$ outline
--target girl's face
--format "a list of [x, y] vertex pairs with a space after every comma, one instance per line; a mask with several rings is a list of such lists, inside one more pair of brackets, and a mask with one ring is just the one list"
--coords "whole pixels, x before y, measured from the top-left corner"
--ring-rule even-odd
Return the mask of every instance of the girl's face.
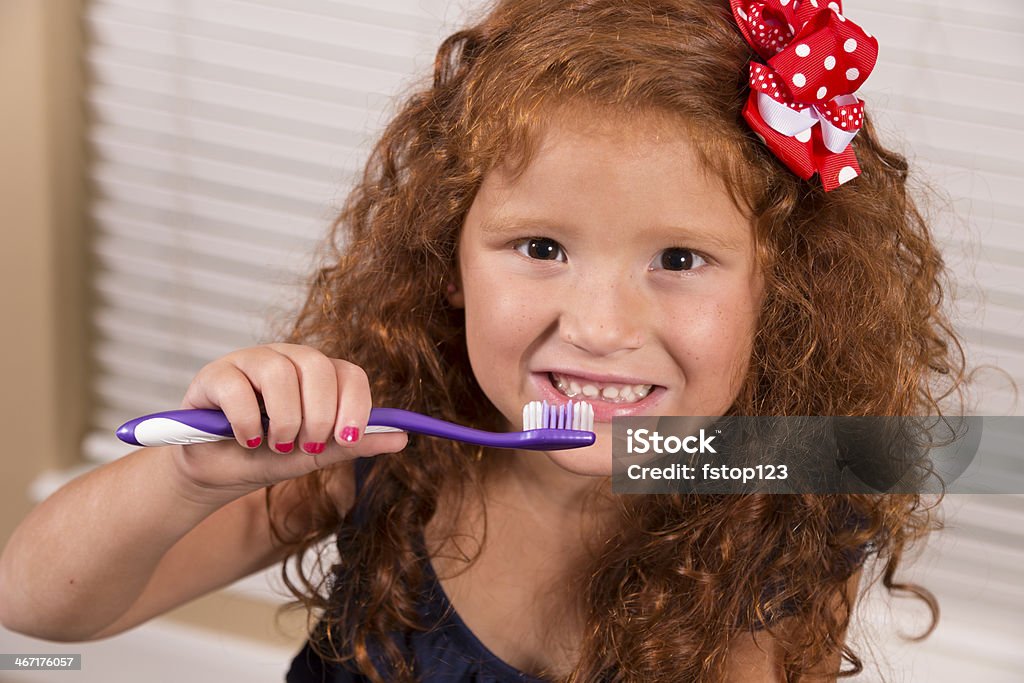
[[722, 415], [736, 397], [748, 365], [762, 289], [749, 220], [733, 205], [719, 179], [704, 174], [685, 132], [650, 119], [622, 125], [591, 122], [584, 126], [557, 120], [548, 127], [525, 173], [514, 179], [501, 168], [487, 175], [467, 216], [458, 245], [460, 286], [451, 303], [465, 308], [468, 351], [474, 374], [486, 395], [508, 420], [510, 429], [521, 429], [522, 405], [535, 399], [561, 404], [576, 396], [595, 406], [597, 442], [589, 448], [549, 452], [550, 461], [573, 474], [611, 475], [611, 417], [618, 415]]

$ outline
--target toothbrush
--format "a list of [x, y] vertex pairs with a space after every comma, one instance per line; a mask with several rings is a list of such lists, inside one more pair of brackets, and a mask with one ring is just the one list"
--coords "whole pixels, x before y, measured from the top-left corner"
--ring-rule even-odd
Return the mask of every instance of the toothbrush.
[[[585, 447], [593, 444], [596, 436], [593, 432], [594, 418], [593, 407], [588, 403], [571, 401], [562, 405], [552, 405], [545, 401], [532, 401], [523, 407], [523, 431], [506, 433], [484, 431], [459, 425], [406, 410], [391, 408], [372, 408], [365, 433], [404, 431], [440, 437], [488, 447], [547, 451]], [[234, 434], [226, 415], [218, 409], [188, 409], [159, 412], [134, 419], [120, 426], [116, 433], [120, 440], [136, 446], [184, 445], [234, 439]], [[264, 428], [268, 420], [264, 414]]]

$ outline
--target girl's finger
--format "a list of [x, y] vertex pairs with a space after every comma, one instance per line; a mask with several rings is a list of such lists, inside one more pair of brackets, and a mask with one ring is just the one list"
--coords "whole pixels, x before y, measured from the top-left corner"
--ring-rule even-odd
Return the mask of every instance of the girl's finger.
[[181, 409], [219, 409], [224, 413], [232, 427], [237, 442], [245, 448], [252, 449], [259, 447], [264, 439], [262, 419], [258, 400], [249, 377], [235, 365], [221, 358], [208, 364], [196, 375], [185, 394], [181, 405]]
[[334, 439], [343, 447], [353, 447], [359, 442], [364, 434], [372, 404], [372, 400], [368, 379], [362, 368], [349, 362], [337, 359], [331, 359], [336, 372], [338, 387], [338, 402], [334, 428]]
[[269, 421], [267, 443], [272, 450], [282, 454], [293, 452], [295, 440], [302, 423], [302, 406], [297, 368], [290, 358], [269, 347], [264, 346], [249, 349], [244, 353], [224, 357], [235, 364], [248, 378], [254, 388], [261, 394]]
[[302, 452], [311, 455], [321, 453], [330, 439], [335, 421], [339, 391], [337, 375], [332, 361], [319, 351], [310, 347], [283, 343], [275, 343], [268, 346], [291, 360], [298, 375], [301, 403], [301, 426], [299, 430], [297, 445]]

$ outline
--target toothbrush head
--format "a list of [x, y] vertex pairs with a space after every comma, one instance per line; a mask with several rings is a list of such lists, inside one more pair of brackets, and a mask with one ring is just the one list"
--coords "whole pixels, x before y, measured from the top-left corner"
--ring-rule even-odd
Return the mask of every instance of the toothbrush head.
[[544, 401], [532, 401], [523, 407], [523, 431], [505, 435], [516, 440], [515, 447], [536, 450], [561, 450], [591, 446], [595, 441], [597, 435], [593, 433], [594, 419], [593, 407], [589, 403], [571, 401], [562, 405], [552, 405]]
[[533, 401], [525, 405], [523, 409], [523, 431], [543, 429], [555, 429], [592, 432], [594, 427], [594, 411], [590, 403], [570, 400], [567, 404], [557, 405], [552, 405], [545, 401]]

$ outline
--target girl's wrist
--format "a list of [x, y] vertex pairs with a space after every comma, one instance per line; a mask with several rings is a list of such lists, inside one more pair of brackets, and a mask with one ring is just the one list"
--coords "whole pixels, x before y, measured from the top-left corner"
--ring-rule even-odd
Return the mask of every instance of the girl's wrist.
[[183, 504], [203, 516], [209, 515], [233, 501], [259, 488], [212, 487], [200, 484], [186, 476], [175, 463], [183, 459], [181, 451], [186, 446], [178, 445], [168, 445], [147, 449], [153, 451], [161, 451], [156, 455], [165, 474], [163, 479], [168, 482], [168, 487]]

